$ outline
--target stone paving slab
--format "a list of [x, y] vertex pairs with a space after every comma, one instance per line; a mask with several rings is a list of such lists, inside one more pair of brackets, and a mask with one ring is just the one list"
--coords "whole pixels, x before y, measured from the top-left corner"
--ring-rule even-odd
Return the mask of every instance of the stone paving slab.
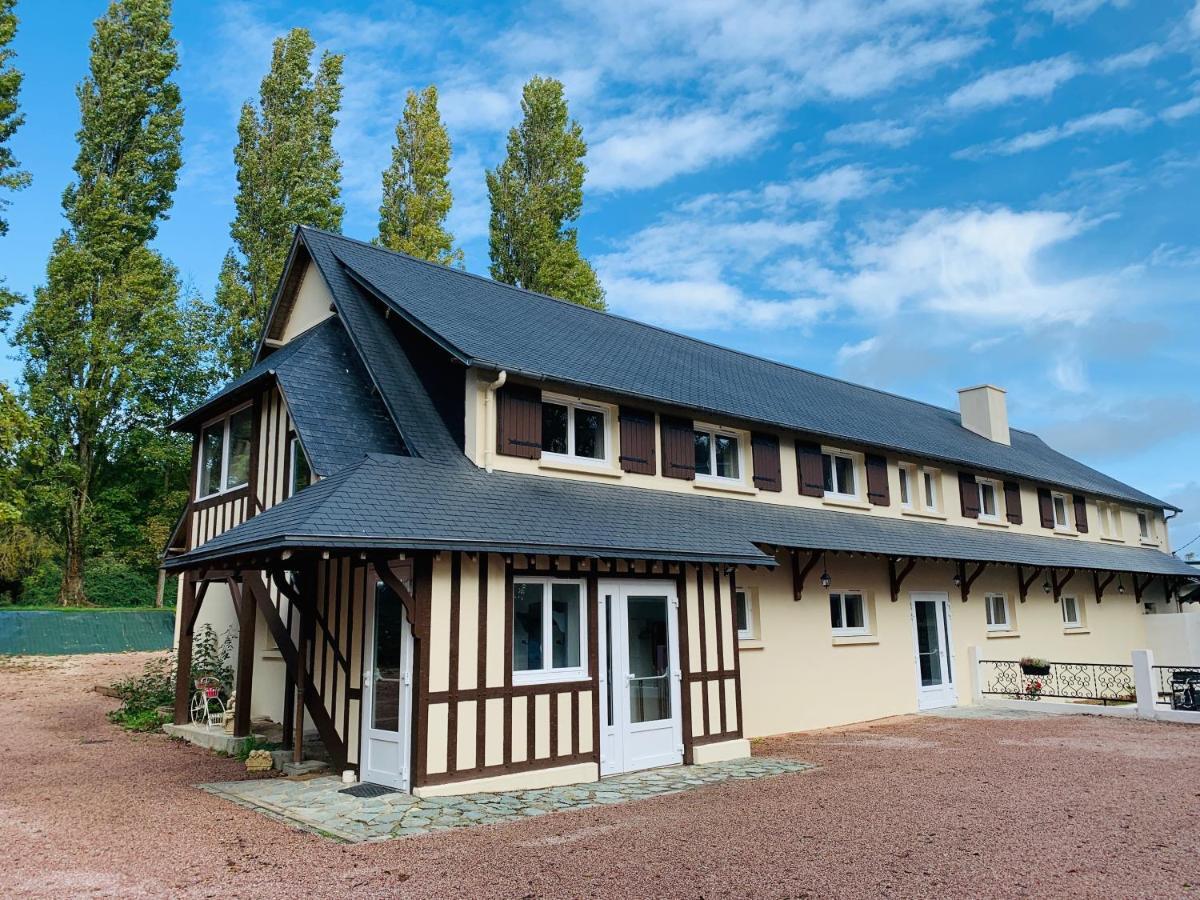
[[790, 759], [753, 758], [702, 765], [672, 767], [609, 777], [597, 782], [541, 789], [492, 793], [479, 793], [450, 797], [418, 798], [408, 793], [394, 793], [372, 798], [357, 798], [340, 792], [345, 786], [336, 776], [305, 779], [274, 778], [198, 785], [201, 789], [282, 822], [321, 835], [348, 842], [376, 841], [427, 834], [452, 828], [503, 823], [556, 812], [614, 804], [675, 793], [722, 782], [778, 776], [810, 770], [814, 765]]

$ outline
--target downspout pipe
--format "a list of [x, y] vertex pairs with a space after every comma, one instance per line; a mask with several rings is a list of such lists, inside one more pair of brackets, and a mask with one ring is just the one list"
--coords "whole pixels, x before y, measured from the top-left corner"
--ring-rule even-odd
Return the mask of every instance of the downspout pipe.
[[485, 471], [490, 474], [493, 470], [492, 463], [492, 449], [495, 442], [494, 415], [492, 411], [492, 400], [494, 393], [505, 385], [507, 380], [507, 370], [501, 370], [494, 381], [487, 383], [484, 400], [484, 419], [485, 445], [483, 454]]

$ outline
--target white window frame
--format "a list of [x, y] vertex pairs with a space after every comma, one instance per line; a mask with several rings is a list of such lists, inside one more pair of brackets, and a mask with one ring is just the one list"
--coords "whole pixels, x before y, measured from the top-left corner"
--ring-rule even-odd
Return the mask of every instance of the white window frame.
[[[1152, 542], [1157, 541], [1157, 536], [1155, 527], [1154, 516], [1149, 510], [1143, 509], [1138, 509], [1136, 513], [1138, 521], [1138, 528], [1140, 540]], [[1143, 522], [1146, 528], [1143, 530]]]
[[[589, 402], [574, 398], [542, 392], [542, 404], [548, 403], [567, 407], [567, 454], [541, 450], [542, 459], [565, 462], [573, 464], [606, 467], [611, 466], [611, 408], [602, 404]], [[603, 444], [601, 457], [596, 458], [577, 456], [575, 450], [575, 414], [578, 409], [599, 413], [603, 416], [602, 438]]]
[[[859, 464], [859, 457], [853, 453], [829, 447], [822, 447], [822, 484], [824, 484], [824, 457], [830, 457], [831, 477], [835, 489], [823, 491], [825, 497], [836, 499], [857, 501], [861, 499], [861, 491], [862, 475]], [[837, 468], [834, 460], [839, 457], [849, 462], [853, 473], [854, 493], [847, 493], [837, 489], [841, 485], [837, 485]]]
[[[1054, 522], [1054, 530], [1067, 532], [1072, 531], [1074, 526], [1073, 519], [1073, 501], [1071, 497], [1064, 493], [1060, 492], [1051, 492], [1051, 497], [1052, 515]], [[1065, 521], [1061, 524], [1058, 518], [1056, 501], [1062, 500]]]
[[915, 509], [914, 496], [914, 490], [919, 490], [915, 480], [916, 468], [913, 464], [899, 463], [898, 468], [899, 495], [901, 509]]
[[735, 614], [737, 599], [740, 595], [743, 599], [745, 610], [746, 628], [737, 630], [737, 639], [742, 640], [754, 640], [758, 637], [757, 628], [757, 618], [755, 614], [755, 595], [750, 588], [737, 587], [734, 592], [735, 600]]
[[[1083, 627], [1083, 622], [1082, 613], [1078, 597], [1074, 595], [1065, 595], [1060, 597], [1061, 611], [1064, 629], [1077, 629]], [[1068, 619], [1067, 614], [1067, 606], [1069, 600], [1074, 613], [1074, 619]]]
[[[1007, 594], [999, 592], [991, 592], [984, 595], [986, 628], [988, 632], [1008, 632], [1013, 630], [1011, 608]], [[999, 601], [999, 606], [1003, 611], [1004, 623], [997, 623], [993, 621], [996, 601]]]
[[[703, 433], [709, 435], [709, 463], [710, 473], [695, 472], [695, 481], [738, 485], [745, 484], [746, 467], [745, 462], [745, 450], [746, 440], [742, 431], [699, 422], [693, 424], [693, 443], [695, 433]], [[716, 438], [718, 434], [733, 439], [737, 442], [738, 478], [716, 475]]]
[[[997, 522], [1002, 521], [1004, 517], [1002, 485], [996, 480], [976, 476], [977, 492], [979, 507], [979, 519], [986, 521]], [[991, 487], [995, 514], [989, 514], [985, 513], [984, 494], [985, 487]]]
[[[941, 471], [936, 468], [908, 462], [900, 462], [898, 468], [901, 473], [906, 473], [909, 491], [909, 502], [900, 504], [901, 508], [908, 511], [939, 515], [941, 511], [940, 503], [941, 497], [940, 481]], [[931, 493], [933, 503], [928, 502]]]
[[[938, 513], [942, 512], [941, 470], [922, 466], [920, 470], [921, 476], [921, 497], [923, 508], [928, 512]], [[929, 502], [929, 493], [932, 493], [932, 503]]]
[[[254, 471], [248, 471], [247, 481], [236, 485], [227, 485], [230, 453], [231, 449], [230, 432], [231, 421], [234, 416], [252, 406], [252, 401], [248, 401], [220, 416], [215, 417], [203, 424], [200, 430], [200, 445], [196, 463], [196, 500], [205, 500], [245, 488], [255, 476]], [[205, 494], [199, 494], [203, 483], [204, 463], [204, 433], [219, 423], [222, 423], [223, 434], [222, 439], [222, 454], [221, 469], [219, 479], [220, 489]], [[254, 424], [252, 420], [251, 425], [251, 446], [254, 442]]]
[[293, 434], [288, 439], [289, 448], [287, 496], [294, 496], [298, 491], [295, 484], [296, 468], [297, 455], [302, 453], [309, 468], [310, 478], [309, 487], [313, 483], [311, 463], [303, 449], [297, 435]]
[[1101, 536], [1111, 539], [1123, 539], [1122, 516], [1121, 507], [1116, 504], [1102, 501], [1097, 503], [1100, 526]]
[[[513, 578], [513, 584], [539, 584], [543, 586], [542, 615], [543, 668], [536, 670], [512, 670], [513, 685], [535, 685], [588, 680], [590, 676], [588, 668], [587, 596], [586, 581], [582, 579], [563, 579], [548, 577], [522, 577]], [[567, 668], [552, 668], [553, 653], [552, 632], [552, 587], [556, 584], [576, 584], [579, 589], [579, 665]], [[511, 627], [505, 638], [511, 645], [515, 637]]]
[[859, 597], [862, 609], [863, 626], [859, 627], [833, 627], [831, 621], [831, 630], [834, 637], [862, 636], [871, 634], [871, 620], [867, 593], [861, 590], [853, 589], [842, 590], [829, 592], [829, 599], [832, 600], [835, 596], [840, 598], [841, 619], [844, 624], [847, 620], [845, 599], [847, 595], [855, 595]]

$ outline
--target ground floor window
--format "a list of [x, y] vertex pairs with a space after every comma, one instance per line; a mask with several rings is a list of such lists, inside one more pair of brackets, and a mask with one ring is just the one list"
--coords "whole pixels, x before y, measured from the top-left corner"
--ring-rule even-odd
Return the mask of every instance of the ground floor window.
[[1011, 630], [1011, 626], [1007, 600], [1007, 596], [1003, 594], [987, 594], [985, 598], [985, 602], [987, 629], [991, 631], [1006, 631]]
[[747, 589], [738, 588], [734, 593], [736, 609], [737, 635], [739, 640], [753, 640], [757, 635], [756, 618], [752, 593]]
[[514, 683], [524, 684], [571, 680], [587, 677], [584, 599], [584, 582], [538, 578], [515, 580], [513, 590], [513, 618], [512, 635]]
[[835, 635], [859, 635], [868, 633], [868, 624], [864, 595], [860, 592], [830, 593], [831, 626]]
[[1082, 627], [1081, 611], [1077, 598], [1070, 596], [1063, 596], [1061, 600], [1062, 614], [1064, 627], [1069, 628], [1077, 628]]

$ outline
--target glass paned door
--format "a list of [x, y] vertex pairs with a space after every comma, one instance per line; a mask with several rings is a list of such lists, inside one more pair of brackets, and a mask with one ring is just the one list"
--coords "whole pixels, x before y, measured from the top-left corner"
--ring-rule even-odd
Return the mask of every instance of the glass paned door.
[[601, 722], [601, 775], [682, 763], [682, 739], [675, 584], [668, 582], [601, 581], [600, 589], [601, 695], [603, 699]]
[[365, 619], [369, 627], [363, 662], [363, 717], [360, 780], [406, 790], [409, 786], [409, 747], [413, 645], [411, 629], [399, 597], [381, 582], [366, 599]]
[[918, 708], [923, 709], [950, 706], [956, 704], [956, 694], [952, 677], [948, 597], [944, 594], [932, 593], [912, 593], [912, 612], [918, 687]]

